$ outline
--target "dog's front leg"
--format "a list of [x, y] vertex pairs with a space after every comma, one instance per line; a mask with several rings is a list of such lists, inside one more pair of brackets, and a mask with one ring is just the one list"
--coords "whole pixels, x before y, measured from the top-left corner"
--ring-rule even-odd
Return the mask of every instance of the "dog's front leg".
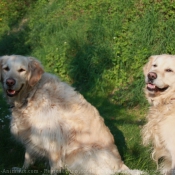
[[62, 162], [60, 156], [60, 154], [58, 153], [52, 153], [49, 157], [50, 170], [52, 175], [58, 175], [56, 174], [61, 173], [61, 168], [63, 167]]
[[34, 165], [34, 159], [27, 149], [26, 148], [25, 157], [24, 163], [22, 169], [28, 169], [33, 163]]
[[29, 168], [31, 164], [32, 165], [34, 162], [34, 160], [29, 152], [26, 150], [25, 154], [25, 158], [24, 163], [22, 167], [22, 168], [17, 167], [13, 167], [12, 170], [17, 173], [21, 173], [23, 169], [24, 170], [25, 170]]

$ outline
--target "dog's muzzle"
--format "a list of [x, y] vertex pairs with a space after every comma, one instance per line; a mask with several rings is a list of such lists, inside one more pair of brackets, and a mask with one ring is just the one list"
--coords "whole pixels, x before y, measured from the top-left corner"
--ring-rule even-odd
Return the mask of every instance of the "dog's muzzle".
[[14, 86], [16, 85], [16, 80], [12, 78], [8, 78], [8, 80], [7, 78], [5, 83], [7, 86], [6, 92], [9, 97], [12, 97], [16, 95], [20, 92], [23, 87], [23, 86], [22, 84], [19, 90], [14, 90]]
[[149, 72], [147, 76], [148, 76], [148, 81], [149, 83], [153, 83], [154, 80], [157, 79], [157, 74], [154, 72]]
[[147, 86], [146, 86], [148, 91], [159, 92], [163, 92], [168, 89], [169, 86], [166, 86], [162, 88], [160, 88], [154, 84], [154, 80], [158, 79], [157, 78], [157, 74], [154, 72], [149, 72], [147, 76], [148, 80], [147, 82]]

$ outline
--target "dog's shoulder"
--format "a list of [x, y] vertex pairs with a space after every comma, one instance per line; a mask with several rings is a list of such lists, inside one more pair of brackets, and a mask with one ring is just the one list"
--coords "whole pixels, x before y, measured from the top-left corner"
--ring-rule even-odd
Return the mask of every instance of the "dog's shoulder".
[[71, 110], [87, 106], [91, 106], [79, 92], [78, 92], [71, 86], [65, 82], [61, 81], [58, 77], [52, 74], [48, 73], [44, 73], [37, 86], [36, 85], [32, 91], [34, 92], [28, 100], [27, 108], [33, 111], [38, 110], [55, 108], [59, 109], [60, 113], [63, 109], [63, 111], [71, 111]]
[[79, 98], [84, 99], [80, 93], [76, 91], [73, 87], [65, 82], [60, 80], [60, 78], [52, 74], [48, 73], [44, 73], [39, 83], [38, 89], [36, 90], [38, 91], [44, 95], [46, 95], [48, 94], [51, 100], [56, 99], [54, 98], [58, 99], [68, 101], [79, 99], [80, 100]]

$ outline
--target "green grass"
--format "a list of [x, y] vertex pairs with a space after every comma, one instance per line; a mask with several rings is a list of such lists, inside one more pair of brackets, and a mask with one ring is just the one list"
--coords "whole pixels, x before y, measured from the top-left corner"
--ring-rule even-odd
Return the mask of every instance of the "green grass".
[[[69, 83], [82, 93], [89, 102], [96, 106], [105, 120], [106, 125], [108, 126], [113, 134], [120, 153], [124, 161], [130, 168], [135, 169], [149, 170], [149, 174], [155, 174], [156, 164], [151, 160], [149, 148], [144, 148], [141, 143], [140, 132], [145, 120], [145, 117], [148, 106], [143, 94], [144, 78], [142, 72], [143, 65], [147, 62], [147, 58], [151, 55], [164, 53], [175, 54], [175, 12], [175, 2], [170, 0], [98, 0], [23, 0], [7, 0], [1, 0], [0, 5], [0, 55], [15, 54], [30, 55], [38, 58], [43, 64], [46, 71], [56, 74]], [[9, 131], [9, 119], [5, 116], [9, 115], [8, 107], [3, 98], [0, 98], [0, 137], [0, 169], [9, 169], [13, 166], [22, 166], [24, 150], [22, 146], [14, 140]], [[44, 168], [43, 163], [38, 163], [32, 168], [40, 171]]]

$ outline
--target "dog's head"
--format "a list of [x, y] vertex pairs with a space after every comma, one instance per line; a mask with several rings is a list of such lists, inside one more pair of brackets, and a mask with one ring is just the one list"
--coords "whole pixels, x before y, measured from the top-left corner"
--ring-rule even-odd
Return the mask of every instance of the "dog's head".
[[18, 95], [26, 86], [31, 87], [33, 87], [40, 79], [44, 71], [43, 71], [42, 67], [38, 61], [34, 58], [21, 56], [17, 55], [12, 55], [10, 56], [4, 56], [0, 57], [0, 80], [2, 84], [3, 88], [5, 92], [8, 97], [13, 97]]
[[149, 62], [144, 66], [144, 72], [146, 85], [146, 89], [145, 90], [148, 95], [148, 96], [157, 97], [161, 95], [169, 94], [167, 93], [175, 88], [175, 56], [171, 55], [167, 55], [163, 54], [165, 55], [158, 55], [152, 56], [149, 58]]

